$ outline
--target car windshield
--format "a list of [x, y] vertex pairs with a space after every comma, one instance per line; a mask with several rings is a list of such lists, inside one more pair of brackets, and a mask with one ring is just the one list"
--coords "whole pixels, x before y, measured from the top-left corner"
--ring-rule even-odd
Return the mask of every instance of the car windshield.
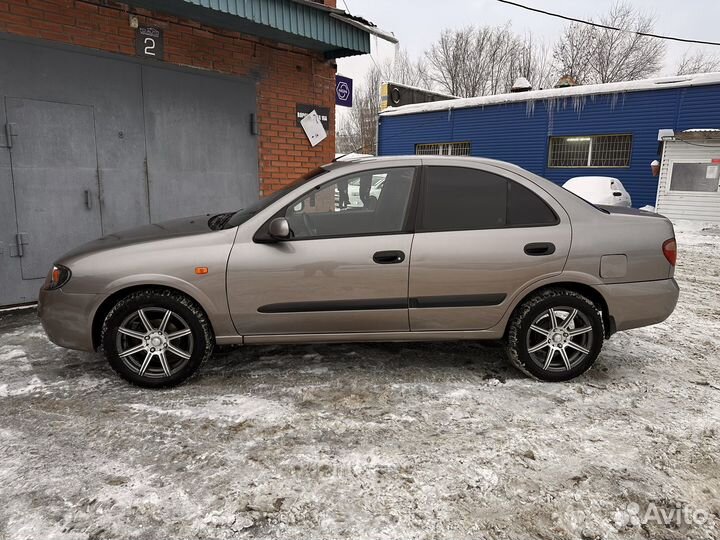
[[210, 218], [209, 223], [210, 227], [214, 229], [227, 229], [235, 227], [245, 222], [299, 186], [328, 171], [323, 168], [316, 168], [279, 190], [253, 203], [247, 207], [239, 210], [237, 212], [225, 214], [219, 214]]

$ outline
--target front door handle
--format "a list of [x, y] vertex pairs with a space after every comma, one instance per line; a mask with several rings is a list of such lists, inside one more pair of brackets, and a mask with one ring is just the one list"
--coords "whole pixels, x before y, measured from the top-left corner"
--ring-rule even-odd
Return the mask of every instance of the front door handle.
[[88, 210], [92, 209], [92, 194], [90, 190], [87, 188], [84, 192], [85, 199], [85, 203], [86, 207]]
[[395, 264], [402, 263], [405, 259], [405, 254], [403, 251], [395, 250], [388, 251], [382, 251], [376, 252], [373, 256], [373, 261], [378, 264]]
[[529, 243], [524, 246], [524, 251], [526, 255], [533, 256], [539, 256], [550, 255], [555, 252], [555, 244], [548, 242], [538, 242], [536, 243]]

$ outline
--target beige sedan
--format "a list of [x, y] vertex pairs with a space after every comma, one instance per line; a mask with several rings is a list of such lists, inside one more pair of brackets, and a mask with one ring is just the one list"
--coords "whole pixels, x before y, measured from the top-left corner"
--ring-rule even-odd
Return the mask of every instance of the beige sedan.
[[[179, 384], [195, 373], [217, 344], [244, 344], [330, 342], [505, 339], [509, 360], [524, 372], [544, 381], [563, 381], [578, 376], [592, 366], [605, 340], [614, 332], [664, 321], [675, 308], [679, 291], [674, 276], [676, 248], [672, 224], [662, 216], [625, 208], [595, 207], [553, 183], [509, 163], [473, 158], [410, 156], [329, 164], [285, 189], [236, 212], [170, 221], [106, 236], [70, 252], [56, 261], [40, 294], [39, 313], [49, 338], [59, 346], [88, 351], [101, 349], [120, 376], [142, 387], [161, 387]], [[338, 186], [371, 185], [373, 176], [385, 179], [360, 207], [339, 203]]]

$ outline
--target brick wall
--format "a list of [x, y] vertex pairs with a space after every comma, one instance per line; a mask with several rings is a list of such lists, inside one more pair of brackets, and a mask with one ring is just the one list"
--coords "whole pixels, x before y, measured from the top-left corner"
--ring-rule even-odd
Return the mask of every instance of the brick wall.
[[[205, 69], [228, 74], [253, 77], [257, 82], [260, 187], [262, 194], [270, 193], [304, 173], [333, 159], [335, 143], [334, 132], [334, 83], [335, 67], [326, 63], [321, 54], [254, 38], [246, 35], [201, 25], [194, 21], [181, 19], [113, 2], [96, 0], [0, 0], [0, 32], [44, 39], [127, 55], [135, 55], [135, 30], [129, 26], [129, 15], [137, 15], [141, 25], [150, 25], [164, 28], [165, 62]], [[312, 149], [301, 128], [295, 124], [295, 103], [306, 103], [330, 108], [329, 138]]]
[[326, 5], [327, 6], [335, 8], [336, 6], [336, 0], [312, 0], [317, 3]]

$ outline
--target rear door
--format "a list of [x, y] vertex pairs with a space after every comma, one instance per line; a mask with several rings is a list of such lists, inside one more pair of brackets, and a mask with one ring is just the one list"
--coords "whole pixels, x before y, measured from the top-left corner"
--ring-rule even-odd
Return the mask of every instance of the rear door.
[[10, 151], [19, 238], [18, 246], [23, 281], [45, 277], [53, 260], [73, 247], [102, 235], [94, 109], [90, 106], [29, 99], [6, 98], [5, 105], [11, 132]]
[[416, 232], [411, 253], [409, 288], [409, 315], [411, 331], [448, 330], [477, 330], [490, 328], [499, 322], [514, 295], [529, 283], [561, 272], [567, 259], [571, 238], [571, 229], [567, 215], [556, 201], [530, 181], [501, 169], [486, 165], [469, 166], [467, 162], [458, 161], [444, 166], [425, 166]]

